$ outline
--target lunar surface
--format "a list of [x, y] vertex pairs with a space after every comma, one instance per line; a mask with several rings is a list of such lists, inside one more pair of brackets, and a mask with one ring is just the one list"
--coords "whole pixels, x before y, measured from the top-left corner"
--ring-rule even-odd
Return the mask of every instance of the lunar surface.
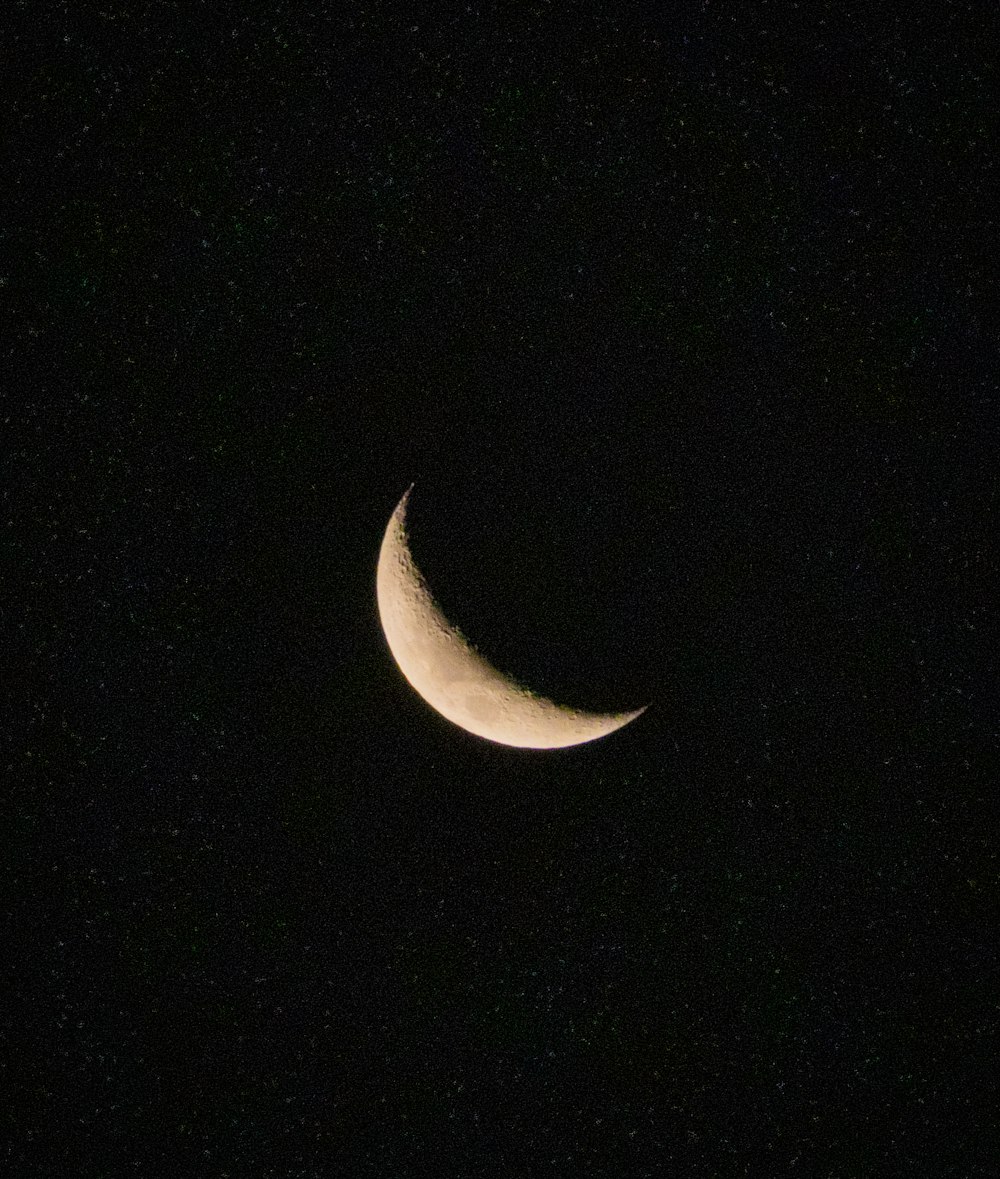
[[377, 573], [377, 598], [381, 624], [391, 652], [403, 675], [424, 700], [450, 721], [477, 736], [505, 745], [538, 749], [566, 747], [598, 739], [626, 725], [646, 709], [618, 713], [594, 713], [562, 706], [529, 690], [491, 665], [443, 614], [411, 554], [407, 524], [407, 506], [412, 484], [394, 511], [382, 540]]

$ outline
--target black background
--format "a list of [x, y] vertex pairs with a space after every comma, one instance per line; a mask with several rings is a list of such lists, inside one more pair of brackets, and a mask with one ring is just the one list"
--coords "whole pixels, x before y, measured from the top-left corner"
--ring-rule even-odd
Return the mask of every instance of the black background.
[[[4, 1005], [6, 1174], [415, 1175], [986, 1175], [996, 1048], [997, 945], [995, 571], [995, 323], [985, 312], [995, 280], [995, 21], [984, 6], [945, 1], [928, 16], [830, 5], [463, 5], [442, 16], [333, 5], [9, 4], [4, 257], [3, 525], [10, 852], [3, 857], [14, 930], [5, 950], [14, 1000]], [[413, 480], [414, 551], [448, 613], [500, 664], [557, 697], [595, 707], [652, 704], [640, 721], [598, 743], [544, 754], [489, 745], [448, 724], [411, 692], [387, 654], [374, 605], [374, 564], [388, 515]]]

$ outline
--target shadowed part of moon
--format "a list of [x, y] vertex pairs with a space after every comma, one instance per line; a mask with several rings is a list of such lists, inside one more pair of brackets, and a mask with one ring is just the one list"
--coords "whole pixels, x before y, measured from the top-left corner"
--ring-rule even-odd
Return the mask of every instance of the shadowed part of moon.
[[433, 707], [450, 721], [477, 735], [502, 744], [528, 748], [554, 748], [575, 745], [607, 735], [639, 716], [645, 709], [621, 713], [594, 713], [562, 706], [527, 689], [492, 666], [444, 616], [411, 554], [406, 513], [411, 487], [402, 498], [388, 524], [381, 547], [377, 575], [377, 595], [381, 624], [392, 654], [408, 682]]

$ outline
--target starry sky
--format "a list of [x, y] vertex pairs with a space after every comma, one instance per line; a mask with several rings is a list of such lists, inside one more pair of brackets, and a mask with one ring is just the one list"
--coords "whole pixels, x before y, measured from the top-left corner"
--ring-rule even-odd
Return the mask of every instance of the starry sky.
[[[286, 1176], [992, 1175], [981, 1106], [996, 1074], [997, 945], [995, 566], [995, 332], [996, 20], [982, 5], [945, 0], [927, 14], [818, 4], [469, 4], [442, 15], [330, 4], [11, 3], [0, 284], [4, 315], [5, 728], [9, 990], [0, 1018], [6, 1060], [4, 1174]], [[374, 601], [375, 560], [388, 516], [411, 481], [414, 553], [447, 613], [494, 661], [544, 692], [585, 707], [651, 706], [636, 723], [600, 742], [545, 754], [490, 745], [448, 724], [412, 693], [387, 654]]]

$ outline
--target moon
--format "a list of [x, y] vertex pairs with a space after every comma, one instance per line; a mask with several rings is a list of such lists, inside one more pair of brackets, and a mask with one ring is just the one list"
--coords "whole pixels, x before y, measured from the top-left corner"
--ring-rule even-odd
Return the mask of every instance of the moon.
[[491, 665], [445, 617], [414, 560], [409, 543], [407, 509], [412, 483], [391, 515], [381, 546], [377, 570], [377, 600], [381, 624], [391, 653], [407, 681], [428, 704], [453, 723], [478, 736], [500, 744], [533, 749], [561, 748], [588, 742], [610, 734], [640, 716], [645, 708], [619, 713], [595, 713], [564, 706], [533, 692]]

